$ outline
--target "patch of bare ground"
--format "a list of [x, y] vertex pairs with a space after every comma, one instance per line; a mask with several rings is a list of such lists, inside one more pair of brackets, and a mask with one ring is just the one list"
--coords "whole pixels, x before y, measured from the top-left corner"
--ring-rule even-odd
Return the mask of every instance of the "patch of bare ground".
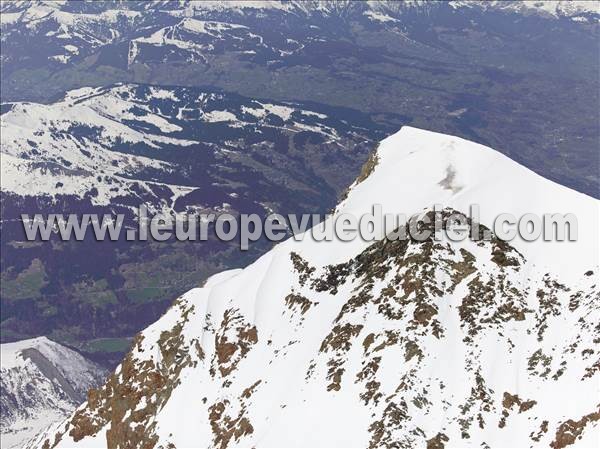
[[549, 445], [554, 449], [560, 449], [573, 444], [581, 437], [587, 425], [592, 424], [590, 423], [600, 421], [600, 408], [596, 411], [584, 416], [577, 420], [569, 419], [561, 424], [556, 431], [554, 439]]
[[534, 400], [523, 400], [517, 395], [513, 395], [507, 392], [504, 392], [502, 403], [503, 409], [501, 418], [498, 424], [498, 428], [504, 428], [511, 411], [515, 408], [520, 414], [528, 410], [538, 403]]
[[210, 370], [210, 375], [215, 376], [215, 367], [219, 371], [222, 377], [225, 377], [235, 370], [240, 361], [245, 357], [250, 350], [252, 346], [258, 342], [257, 328], [247, 323], [243, 315], [236, 309], [228, 309], [224, 314], [219, 330], [215, 335], [215, 353]]

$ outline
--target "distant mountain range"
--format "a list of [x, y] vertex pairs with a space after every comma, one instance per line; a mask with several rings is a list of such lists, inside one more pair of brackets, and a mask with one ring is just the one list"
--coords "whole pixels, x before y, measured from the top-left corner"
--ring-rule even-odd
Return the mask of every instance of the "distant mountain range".
[[504, 447], [508, 446], [593, 447], [597, 441], [600, 419], [598, 396], [600, 320], [598, 201], [542, 178], [491, 149], [454, 137], [405, 127], [382, 142], [372, 160], [377, 161], [351, 188], [332, 216], [369, 213], [373, 203], [382, 204], [384, 213], [429, 214], [433, 203], [440, 203], [446, 212], [466, 213], [470, 203], [482, 206], [481, 226], [491, 227], [493, 218], [502, 211], [520, 215], [548, 210], [568, 210], [580, 217], [577, 242], [480, 241], [384, 240], [371, 243], [360, 240], [317, 242], [307, 233], [301, 243], [292, 239], [278, 245], [245, 269], [225, 271], [180, 297], [165, 315], [135, 338], [133, 347], [103, 387], [90, 391], [90, 400], [67, 420], [40, 436], [28, 447], [371, 447]]
[[99, 386], [105, 379], [108, 373], [102, 368], [74, 351], [43, 337], [0, 345], [2, 361], [0, 381], [0, 393], [1, 412], [0, 416], [2, 448], [16, 448], [20, 447], [50, 424], [64, 419], [69, 415], [83, 402], [87, 399], [87, 391], [91, 388]]
[[[400, 27], [408, 31], [411, 23], [405, 23], [414, 14], [436, 14], [440, 11], [453, 12], [471, 11], [477, 13], [517, 14], [542, 18], [566, 20], [583, 24], [595, 24], [600, 18], [600, 9], [596, 2], [578, 1], [455, 1], [444, 2], [417, 0], [411, 1], [291, 0], [287, 1], [165, 1], [135, 2], [108, 1], [81, 5], [76, 2], [56, 1], [26, 1], [4, 2], [2, 6], [2, 38], [4, 50], [1, 60], [5, 70], [12, 72], [20, 67], [25, 68], [71, 65], [84, 61], [101, 49], [107, 48], [87, 63], [98, 64], [108, 57], [115, 64], [119, 59], [129, 69], [135, 64], [147, 62], [187, 61], [207, 63], [206, 55], [219, 54], [232, 51], [238, 52], [249, 61], [262, 60], [271, 64], [280, 64], [298, 57], [310, 42], [326, 36], [331, 37], [331, 32], [318, 26], [307, 27], [312, 21], [333, 20], [344, 22], [356, 21], [364, 26], [381, 28]], [[258, 35], [253, 26], [235, 23], [261, 18], [269, 19], [276, 17], [298, 24], [302, 21], [306, 24], [286, 39], [276, 30], [261, 30]], [[45, 42], [43, 47], [36, 44], [40, 38]], [[118, 50], [126, 46], [126, 55]]]

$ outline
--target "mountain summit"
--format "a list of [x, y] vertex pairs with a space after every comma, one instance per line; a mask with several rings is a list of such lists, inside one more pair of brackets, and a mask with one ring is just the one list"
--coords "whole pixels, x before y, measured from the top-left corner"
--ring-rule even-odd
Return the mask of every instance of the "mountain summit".
[[307, 232], [302, 241], [287, 240], [243, 270], [226, 271], [210, 278], [205, 285], [182, 295], [162, 318], [137, 336], [132, 349], [104, 386], [89, 393], [87, 402], [67, 420], [39, 437], [31, 447], [301, 447], [500, 447], [550, 446], [556, 449], [572, 445], [593, 446], [597, 440], [600, 415], [598, 395], [600, 320], [598, 274], [598, 201], [546, 180], [491, 149], [454, 137], [406, 127], [381, 142], [375, 155], [334, 213], [368, 213], [375, 202], [386, 212], [410, 214], [429, 211], [436, 203], [465, 215], [470, 204], [481, 205], [480, 223], [488, 228], [497, 213], [575, 213], [579, 220], [578, 242], [472, 241], [407, 241], [385, 239], [375, 242], [314, 242]]

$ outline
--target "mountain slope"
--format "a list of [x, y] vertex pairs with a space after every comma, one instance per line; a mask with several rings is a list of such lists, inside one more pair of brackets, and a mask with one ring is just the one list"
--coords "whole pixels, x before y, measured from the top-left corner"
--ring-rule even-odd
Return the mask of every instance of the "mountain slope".
[[[167, 87], [131, 84], [119, 84], [98, 88], [84, 88], [68, 92], [64, 98], [49, 104], [19, 102], [4, 104], [1, 117], [1, 176], [2, 284], [2, 341], [20, 340], [36, 335], [47, 335], [76, 347], [98, 362], [116, 364], [130, 344], [129, 338], [157, 319], [177, 296], [202, 282], [212, 273], [248, 264], [271, 245], [262, 241], [243, 254], [236, 250], [236, 242], [227, 243], [215, 240], [188, 245], [172, 241], [146, 245], [121, 240], [97, 242], [91, 232], [82, 243], [64, 242], [53, 236], [50, 242], [26, 242], [20, 214], [74, 213], [124, 214], [126, 226], [134, 226], [139, 206], [143, 204], [151, 211], [175, 215], [197, 212], [257, 213], [264, 216], [270, 213], [324, 212], [330, 209], [384, 131], [366, 115], [354, 110], [323, 105], [253, 99], [211, 88]], [[121, 338], [119, 350], [105, 338]]]
[[[5, 103], [2, 118], [2, 191], [22, 196], [49, 196], [51, 191], [55, 197], [72, 196], [83, 199], [88, 198], [93, 205], [134, 207], [143, 199], [152, 210], [164, 207], [181, 211], [189, 201], [185, 198], [195, 191], [196, 197], [203, 188], [230, 190], [217, 196], [227, 197], [239, 182], [302, 183], [297, 158], [305, 158], [304, 175], [313, 171], [325, 173], [318, 165], [323, 159], [334, 158], [340, 163], [353, 163], [348, 160], [367, 151], [364, 141], [379, 133], [369, 118], [353, 111], [295, 103], [259, 101], [207, 88], [160, 87], [126, 84], [97, 88], [84, 88], [68, 92], [65, 98], [50, 105], [30, 103]], [[332, 187], [312, 177], [303, 188], [316, 197]], [[309, 147], [317, 142], [331, 146], [330, 154], [311, 154]], [[279, 158], [277, 171], [265, 166], [264, 160]], [[269, 171], [269, 179], [261, 179], [260, 171]], [[206, 194], [204, 208], [215, 199]], [[288, 179], [276, 174], [294, 171]], [[233, 165], [240, 165], [236, 174], [229, 173]], [[257, 203], [262, 198], [259, 192], [253, 199]], [[247, 185], [248, 189], [260, 191], [256, 186]], [[331, 175], [330, 183], [337, 183]]]
[[53, 422], [60, 421], [73, 412], [85, 399], [89, 389], [97, 386], [103, 382], [107, 373], [102, 368], [86, 359], [77, 353], [44, 337], [1, 345], [2, 364], [1, 369], [1, 411], [0, 420], [2, 428], [2, 446], [8, 448], [20, 446]]
[[595, 445], [600, 417], [597, 394], [600, 323], [598, 272], [598, 201], [543, 179], [491, 149], [456, 138], [406, 127], [380, 144], [371, 168], [354, 185], [334, 213], [368, 213], [374, 203], [382, 204], [384, 213], [429, 213], [434, 203], [465, 214], [468, 204], [481, 204], [481, 225], [489, 227], [495, 214], [569, 210], [579, 216], [578, 242], [470, 241], [397, 240], [316, 242], [308, 232], [302, 241], [287, 240], [243, 270], [226, 271], [209, 279], [206, 284], [183, 295], [163, 317], [136, 337], [133, 348], [103, 387], [90, 393], [87, 403], [62, 424], [40, 436], [32, 447], [366, 447], [466, 447]]

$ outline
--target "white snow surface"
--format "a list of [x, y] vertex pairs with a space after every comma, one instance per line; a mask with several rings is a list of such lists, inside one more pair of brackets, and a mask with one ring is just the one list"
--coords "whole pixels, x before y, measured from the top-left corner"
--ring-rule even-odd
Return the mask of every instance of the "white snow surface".
[[481, 7], [485, 9], [495, 9], [503, 11], [523, 13], [537, 13], [549, 17], [571, 17], [576, 18], [582, 14], [589, 13], [600, 14], [600, 3], [596, 1], [578, 0], [532, 0], [510, 1], [503, 0], [481, 1], [457, 0], [449, 2], [455, 7]]
[[[420, 245], [410, 243], [400, 261], [394, 252], [380, 260], [361, 242], [316, 242], [307, 234], [302, 241], [287, 240], [244, 269], [228, 271], [211, 277], [203, 287], [189, 291], [158, 321], [145, 330], [131, 355], [141, 369], [146, 362], [173, 373], [163, 355], [164, 332], [180, 330], [179, 349], [190, 361], [173, 380], [174, 389], [149, 420], [142, 422], [164, 447], [331, 447], [361, 447], [394, 444], [398, 447], [421, 447], [438, 434], [448, 439], [447, 447], [508, 447], [549, 446], [566, 420], [578, 421], [598, 411], [598, 371], [592, 367], [599, 353], [597, 324], [600, 320], [598, 280], [599, 201], [548, 181], [489, 148], [451, 136], [405, 127], [380, 143], [377, 166], [365, 180], [354, 185], [334, 213], [368, 213], [373, 203], [382, 204], [384, 212], [411, 214], [432, 208], [435, 203], [466, 213], [470, 204], [481, 205], [481, 222], [488, 226], [496, 213], [573, 212], [579, 217], [579, 242], [562, 243], [516, 241], [518, 267], [502, 266], [492, 261], [490, 244], [443, 242], [422, 262], [412, 264], [411, 257], [422, 256]], [[348, 274], [341, 283], [329, 280], [326, 288], [316, 288], [314, 281], [326, 279], [327, 267], [346, 262], [360, 254], [376, 258], [367, 268], [383, 274]], [[30, 447], [38, 447], [58, 431], [62, 436], [57, 447], [104, 447], [110, 422], [76, 443], [69, 435], [69, 420], [38, 438]], [[590, 419], [573, 440], [576, 447], [593, 447], [598, 441], [598, 420]], [[452, 264], [460, 262], [465, 251], [473, 256], [474, 270], [457, 279]], [[291, 293], [308, 301], [307, 310], [285, 302]], [[419, 321], [419, 310], [435, 310], [434, 321]], [[224, 341], [234, 344], [233, 356], [218, 355]], [[298, 254], [311, 270], [303, 271], [291, 261]], [[494, 286], [491, 293], [473, 289], [477, 282]], [[156, 392], [144, 393], [144, 405], [156, 401]], [[451, 182], [442, 182], [450, 166], [455, 174]], [[241, 336], [255, 328], [257, 341]], [[516, 307], [523, 313], [506, 314], [506, 310]], [[97, 419], [93, 408], [80, 409]], [[476, 301], [476, 308], [468, 308], [468, 300]], [[120, 367], [116, 372], [124, 383]]]

